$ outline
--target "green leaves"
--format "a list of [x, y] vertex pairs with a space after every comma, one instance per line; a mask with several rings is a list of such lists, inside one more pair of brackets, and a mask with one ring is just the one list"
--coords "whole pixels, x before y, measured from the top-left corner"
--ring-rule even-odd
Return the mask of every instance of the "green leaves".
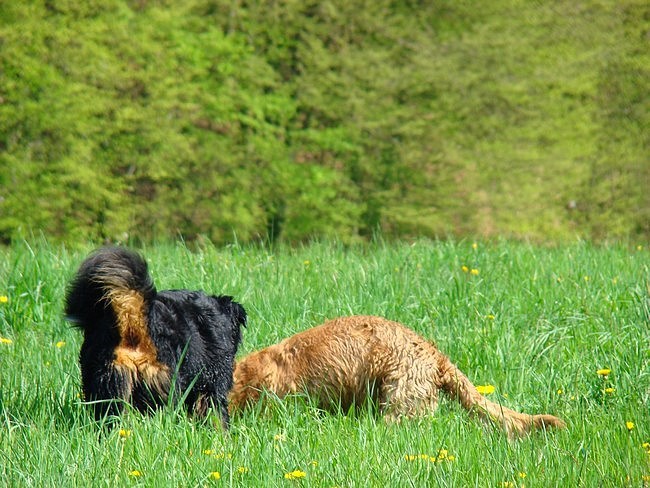
[[189, 240], [203, 234], [218, 243], [266, 239], [296, 242], [333, 234], [350, 243], [382, 231], [386, 236], [503, 235], [545, 239], [571, 236], [633, 238], [650, 234], [647, 140], [648, 56], [644, 41], [648, 27], [643, 8], [631, 1], [609, 5], [561, 3], [551, 6], [499, 0], [480, 10], [471, 2], [327, 2], [235, 3], [194, 0], [180, 3], [111, 1], [78, 3], [67, 1], [9, 3], [0, 8], [0, 241], [8, 241], [37, 229], [56, 239], [153, 239], [180, 235]]

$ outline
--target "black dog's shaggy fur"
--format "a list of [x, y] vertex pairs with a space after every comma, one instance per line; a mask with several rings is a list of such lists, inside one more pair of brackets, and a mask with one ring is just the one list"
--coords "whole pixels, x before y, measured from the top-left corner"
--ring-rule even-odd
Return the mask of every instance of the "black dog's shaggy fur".
[[182, 290], [157, 292], [148, 271], [146, 261], [138, 254], [122, 247], [100, 249], [84, 261], [69, 287], [66, 302], [66, 318], [83, 330], [84, 339], [80, 354], [81, 375], [85, 400], [93, 405], [96, 418], [118, 414], [126, 401], [142, 412], [169, 403], [171, 393], [173, 402], [185, 396], [185, 404], [190, 412], [203, 417], [211, 407], [220, 413], [223, 427], [228, 428], [227, 395], [232, 386], [234, 359], [241, 337], [241, 326], [246, 324], [246, 314], [244, 308], [227, 296], [210, 296], [201, 292]]

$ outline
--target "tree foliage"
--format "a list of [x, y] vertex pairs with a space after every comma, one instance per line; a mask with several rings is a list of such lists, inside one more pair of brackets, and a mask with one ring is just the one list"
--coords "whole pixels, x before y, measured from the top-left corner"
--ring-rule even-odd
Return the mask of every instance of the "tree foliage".
[[650, 8], [640, 0], [534, 3], [500, 0], [481, 5], [468, 1], [313, 1], [258, 2], [119, 0], [76, 2], [68, 0], [29, 1], [0, 3], [0, 240], [6, 241], [36, 229], [57, 239], [115, 240], [205, 236], [217, 243], [263, 239], [297, 242], [315, 236], [337, 236], [348, 242], [364, 239], [379, 231], [388, 236], [504, 235], [545, 239], [579, 236], [598, 238], [650, 237], [649, 58]]

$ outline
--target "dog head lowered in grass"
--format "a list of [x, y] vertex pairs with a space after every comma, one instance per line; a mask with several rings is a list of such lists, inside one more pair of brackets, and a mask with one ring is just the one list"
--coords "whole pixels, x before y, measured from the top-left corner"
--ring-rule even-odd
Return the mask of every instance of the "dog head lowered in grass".
[[190, 412], [203, 417], [212, 408], [220, 414], [223, 427], [228, 428], [227, 396], [231, 387], [235, 353], [241, 340], [241, 327], [246, 325], [246, 313], [243, 307], [228, 296], [212, 296], [198, 291], [174, 290], [157, 292], [148, 271], [146, 261], [138, 254], [121, 246], [99, 249], [83, 262], [68, 289], [65, 312], [67, 318], [83, 331], [84, 338], [80, 354], [81, 373], [84, 398], [93, 405], [95, 417], [118, 414], [126, 401], [142, 412], [185, 398], [184, 403]]

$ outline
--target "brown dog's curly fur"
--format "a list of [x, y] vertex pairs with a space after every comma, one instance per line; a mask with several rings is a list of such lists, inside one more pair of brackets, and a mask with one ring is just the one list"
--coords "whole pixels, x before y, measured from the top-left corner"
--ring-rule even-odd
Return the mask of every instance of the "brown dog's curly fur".
[[267, 348], [254, 352], [237, 362], [234, 374], [234, 386], [229, 396], [230, 410], [237, 410], [258, 401], [262, 392], [267, 391], [281, 398], [289, 394], [303, 391], [316, 398], [324, 408], [335, 406], [347, 409], [354, 404], [360, 404], [370, 396], [378, 403], [381, 412], [387, 420], [396, 420], [403, 416], [409, 417], [432, 412], [437, 408], [439, 389], [459, 401], [464, 408], [501, 427], [512, 437], [524, 434], [536, 428], [565, 428], [565, 422], [551, 415], [530, 415], [519, 413], [487, 399], [481, 395], [467, 377], [434, 345], [403, 325], [383, 318], [370, 316], [352, 316], [335, 319], [297, 334]]

